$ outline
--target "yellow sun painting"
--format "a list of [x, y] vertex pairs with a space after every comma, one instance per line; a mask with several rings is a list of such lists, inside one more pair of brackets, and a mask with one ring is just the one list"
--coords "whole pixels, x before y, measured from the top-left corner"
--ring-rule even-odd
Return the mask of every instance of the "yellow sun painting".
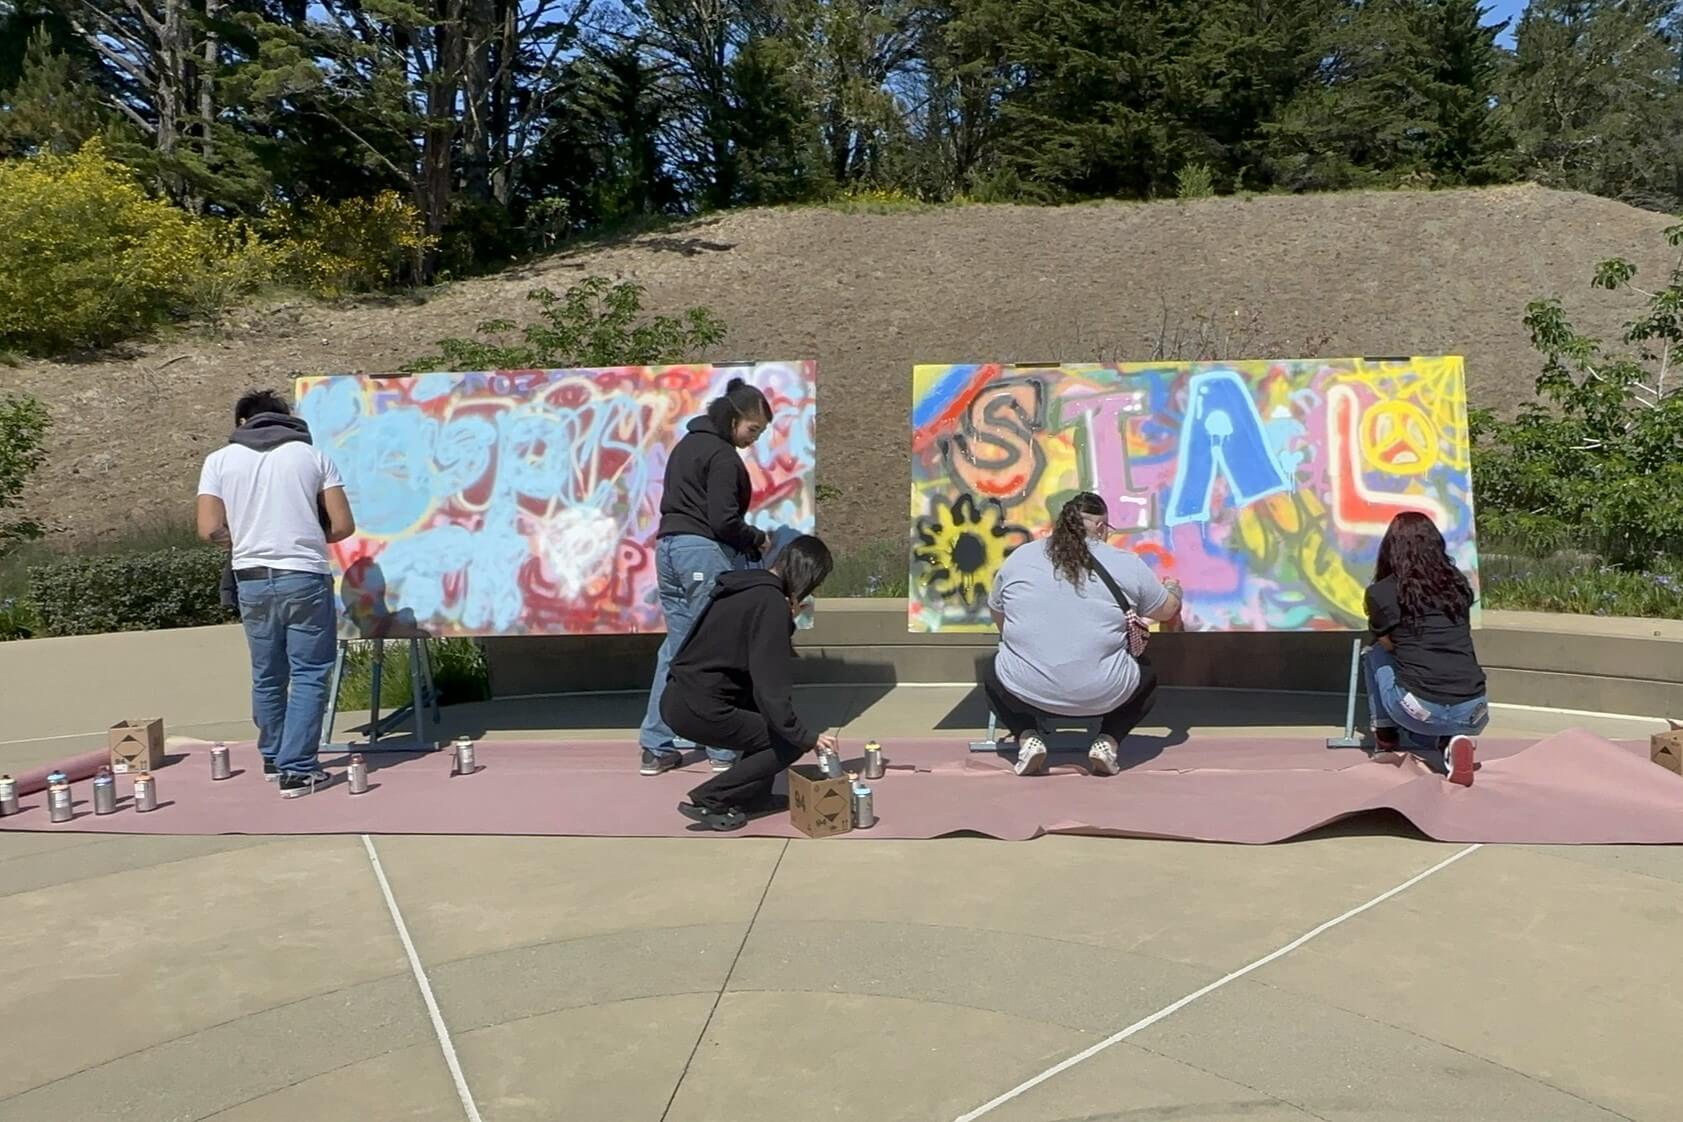
[[1031, 537], [1025, 529], [1007, 523], [1001, 505], [992, 501], [979, 505], [972, 495], [962, 493], [949, 506], [937, 503], [931, 515], [918, 518], [915, 528], [914, 558], [926, 567], [926, 588], [943, 599], [957, 598], [973, 609], [984, 599], [992, 579], [1010, 552]]

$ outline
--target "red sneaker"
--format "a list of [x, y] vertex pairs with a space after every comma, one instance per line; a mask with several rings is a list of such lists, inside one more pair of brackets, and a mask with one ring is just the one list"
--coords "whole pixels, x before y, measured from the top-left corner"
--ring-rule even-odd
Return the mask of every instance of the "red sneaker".
[[1445, 755], [1449, 782], [1463, 786], [1471, 786], [1474, 780], [1476, 743], [1472, 738], [1464, 735], [1458, 735], [1450, 739]]

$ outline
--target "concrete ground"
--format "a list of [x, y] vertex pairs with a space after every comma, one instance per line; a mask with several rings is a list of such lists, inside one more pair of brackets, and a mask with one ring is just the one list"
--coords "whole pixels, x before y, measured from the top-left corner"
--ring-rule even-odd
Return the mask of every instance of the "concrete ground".
[[[1007, 1122], [1379, 1120], [1672, 1120], [1683, 1116], [1675, 1058], [1683, 1033], [1683, 853], [1677, 849], [1468, 847], [1423, 841], [1398, 822], [1363, 820], [1270, 848], [1072, 837], [1013, 844], [972, 839], [839, 845], [807, 840], [380, 837], [199, 838], [0, 834], [0, 1115], [6, 1122], [516, 1120], [783, 1122], [795, 1118]], [[982, 711], [962, 688], [806, 689], [809, 711], [853, 737], [974, 732]], [[640, 697], [523, 700], [447, 711], [447, 729], [507, 737], [617, 735], [631, 742]], [[1342, 718], [1341, 700], [1322, 696], [1170, 693], [1153, 718], [1170, 726], [1326, 735]], [[0, 746], [0, 770], [11, 771], [100, 745], [109, 719], [64, 708], [58, 726]], [[1498, 708], [1491, 735], [1540, 734], [1572, 724], [1646, 738], [1652, 722]], [[168, 730], [208, 738], [249, 736], [241, 696], [226, 697], [217, 716]], [[1014, 1093], [1070, 1056], [1109, 1042], [1088, 1059]]]

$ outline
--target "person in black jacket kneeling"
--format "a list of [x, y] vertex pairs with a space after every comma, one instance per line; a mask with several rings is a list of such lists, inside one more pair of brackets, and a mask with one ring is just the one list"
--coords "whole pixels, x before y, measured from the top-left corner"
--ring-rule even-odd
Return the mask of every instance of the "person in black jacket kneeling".
[[707, 605], [673, 660], [660, 708], [663, 718], [679, 736], [739, 753], [736, 764], [692, 790], [678, 811], [713, 830], [736, 830], [747, 822], [747, 811], [767, 802], [777, 775], [811, 749], [838, 747], [834, 736], [812, 734], [796, 714], [792, 698], [794, 619], [803, 603], [829, 575], [834, 564], [829, 550], [820, 539], [806, 534], [787, 544], [769, 568], [732, 571], [719, 576]]

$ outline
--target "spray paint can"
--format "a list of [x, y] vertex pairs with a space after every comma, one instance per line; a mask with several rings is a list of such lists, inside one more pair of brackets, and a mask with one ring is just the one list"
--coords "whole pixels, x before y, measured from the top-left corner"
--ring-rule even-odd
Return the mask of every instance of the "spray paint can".
[[867, 784], [855, 782], [852, 789], [852, 814], [854, 827], [858, 829], [867, 829], [875, 825], [877, 820], [874, 810], [874, 803], [872, 790]]
[[155, 781], [149, 772], [141, 772], [134, 779], [134, 803], [136, 812], [149, 812], [155, 810], [157, 806], [157, 794]]
[[839, 757], [835, 752], [821, 749], [818, 754], [818, 764], [823, 774], [829, 778], [842, 778], [843, 771]]
[[229, 751], [224, 742], [217, 742], [212, 748], [210, 753], [211, 771], [211, 780], [224, 780], [230, 778], [231, 774]]
[[68, 778], [64, 773], [55, 771], [48, 776], [48, 800], [50, 821], [54, 823], [69, 822], [72, 818], [72, 798]]
[[881, 779], [885, 773], [885, 766], [880, 744], [873, 740], [867, 742], [864, 749], [864, 776], [868, 779]]
[[0, 774], [0, 816], [7, 816], [19, 814], [19, 805], [15, 780], [8, 774]]
[[94, 811], [95, 815], [108, 815], [116, 812], [116, 801], [114, 777], [109, 767], [102, 767], [94, 778], [92, 786]]
[[454, 754], [453, 775], [463, 775], [472, 774], [476, 769], [474, 744], [470, 738], [463, 736], [456, 739], [454, 743]]
[[350, 794], [355, 795], [365, 793], [368, 789], [368, 773], [365, 758], [360, 754], [353, 754], [350, 758], [348, 773], [348, 784]]

